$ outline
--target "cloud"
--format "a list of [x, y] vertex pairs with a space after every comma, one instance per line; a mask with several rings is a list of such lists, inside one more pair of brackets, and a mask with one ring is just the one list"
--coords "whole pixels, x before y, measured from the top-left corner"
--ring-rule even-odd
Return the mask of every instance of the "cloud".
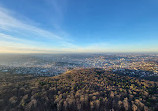
[[9, 35], [2, 33], [0, 33], [0, 40], [3, 41], [1, 40], [7, 41], [11, 41], [23, 43], [35, 43], [35, 42], [28, 40], [22, 39]]
[[44, 30], [35, 26], [29, 25], [25, 23], [23, 23], [23, 22], [19, 20], [14, 17], [12, 17], [10, 12], [8, 10], [1, 7], [0, 8], [0, 27], [1, 29], [9, 31], [17, 29], [15, 30], [23, 30], [28, 31], [35, 34], [36, 35], [37, 35], [50, 39], [56, 39], [60, 40], [63, 38], [53, 33], [46, 30]]
[[[44, 51], [43, 47], [46, 50], [49, 48], [47, 47], [52, 48], [53, 51], [55, 47], [58, 50], [62, 50], [62, 48], [68, 48], [75, 47], [77, 46], [72, 43], [68, 41], [72, 41], [74, 40], [70, 40], [53, 33], [53, 32], [48, 31], [33, 25], [27, 23], [26, 24], [24, 20], [20, 20], [16, 18], [14, 12], [11, 11], [7, 9], [0, 7], [0, 45], [2, 48], [2, 44], [5, 48], [7, 46], [7, 51], [8, 49], [11, 48], [10, 50], [13, 50], [13, 45], [15, 49], [18, 49], [18, 47], [25, 46], [25, 51], [27, 48], [28, 47], [36, 47], [39, 52], [39, 48], [41, 48], [43, 50], [40, 51]], [[15, 44], [19, 44], [16, 47], [15, 46]], [[8, 47], [8, 46], [12, 46], [10, 47]], [[62, 32], [63, 34], [63, 31]], [[58, 48], [59, 47], [61, 48]], [[2, 50], [1, 51], [2, 53]]]
[[[19, 20], [15, 15], [15, 13], [7, 9], [0, 7], [0, 53], [75, 53], [73, 52], [78, 53], [82, 52], [86, 53], [93, 52], [125, 52], [146, 51], [154, 52], [158, 51], [156, 47], [157, 45], [155, 47], [151, 48], [144, 48], [141, 46], [137, 44], [131, 44], [133, 45], [125, 44], [120, 45], [105, 43], [106, 42], [92, 44], [88, 43], [84, 46], [79, 46], [75, 44], [74, 44], [72, 39], [64, 38], [64, 37], [47, 30], [45, 30], [32, 24], [26, 23], [25, 20]], [[63, 13], [61, 7], [59, 7], [59, 4], [55, 2], [53, 6], [58, 14], [59, 12], [59, 18], [61, 17], [62, 19], [62, 15]], [[65, 33], [56, 23], [56, 28], [57, 26], [60, 31], [61, 35], [66, 34], [67, 36], [69, 35], [66, 31]]]

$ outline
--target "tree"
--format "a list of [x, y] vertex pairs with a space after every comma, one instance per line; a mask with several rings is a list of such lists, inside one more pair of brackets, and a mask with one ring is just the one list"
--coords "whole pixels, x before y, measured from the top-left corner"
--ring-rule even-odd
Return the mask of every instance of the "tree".
[[138, 108], [137, 107], [135, 104], [132, 104], [132, 111], [137, 111]]
[[124, 98], [123, 102], [123, 106], [126, 111], [128, 111], [129, 106], [128, 103], [128, 98]]

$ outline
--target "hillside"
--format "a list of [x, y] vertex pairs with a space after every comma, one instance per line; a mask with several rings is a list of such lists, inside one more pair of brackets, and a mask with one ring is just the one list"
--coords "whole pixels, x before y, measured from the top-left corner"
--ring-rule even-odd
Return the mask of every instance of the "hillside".
[[61, 75], [54, 77], [40, 77], [36, 78], [29, 75], [20, 76], [18, 75], [0, 74], [1, 78], [0, 89], [0, 110], [4, 110], [19, 111], [23, 110], [30, 111], [30, 110], [35, 111], [95, 111], [93, 110], [100, 111], [108, 111], [112, 109], [114, 111], [146, 111], [158, 111], [158, 82], [149, 81], [145, 80], [140, 80], [136, 78], [125, 76], [116, 75], [101, 69], [79, 69], [75, 70], [69, 71]]

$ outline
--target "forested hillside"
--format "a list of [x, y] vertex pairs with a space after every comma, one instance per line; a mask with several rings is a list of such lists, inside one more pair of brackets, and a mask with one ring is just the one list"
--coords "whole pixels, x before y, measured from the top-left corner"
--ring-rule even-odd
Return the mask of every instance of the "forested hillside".
[[116, 75], [101, 69], [79, 69], [75, 70], [69, 71], [61, 75], [54, 77], [40, 77], [36, 78], [29, 75], [22, 75], [24, 76], [17, 75], [1, 74], [0, 87], [0, 110], [23, 111], [23, 110], [30, 111], [89, 111], [111, 111], [109, 110], [118, 111], [158, 111], [158, 82], [149, 81], [145, 80], [140, 80], [136, 78], [125, 76]]

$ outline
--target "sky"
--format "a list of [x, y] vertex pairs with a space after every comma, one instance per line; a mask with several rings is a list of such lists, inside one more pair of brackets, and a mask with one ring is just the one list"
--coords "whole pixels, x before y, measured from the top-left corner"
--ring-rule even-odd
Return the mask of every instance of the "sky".
[[158, 0], [0, 0], [0, 53], [90, 53], [119, 52], [158, 52]]

